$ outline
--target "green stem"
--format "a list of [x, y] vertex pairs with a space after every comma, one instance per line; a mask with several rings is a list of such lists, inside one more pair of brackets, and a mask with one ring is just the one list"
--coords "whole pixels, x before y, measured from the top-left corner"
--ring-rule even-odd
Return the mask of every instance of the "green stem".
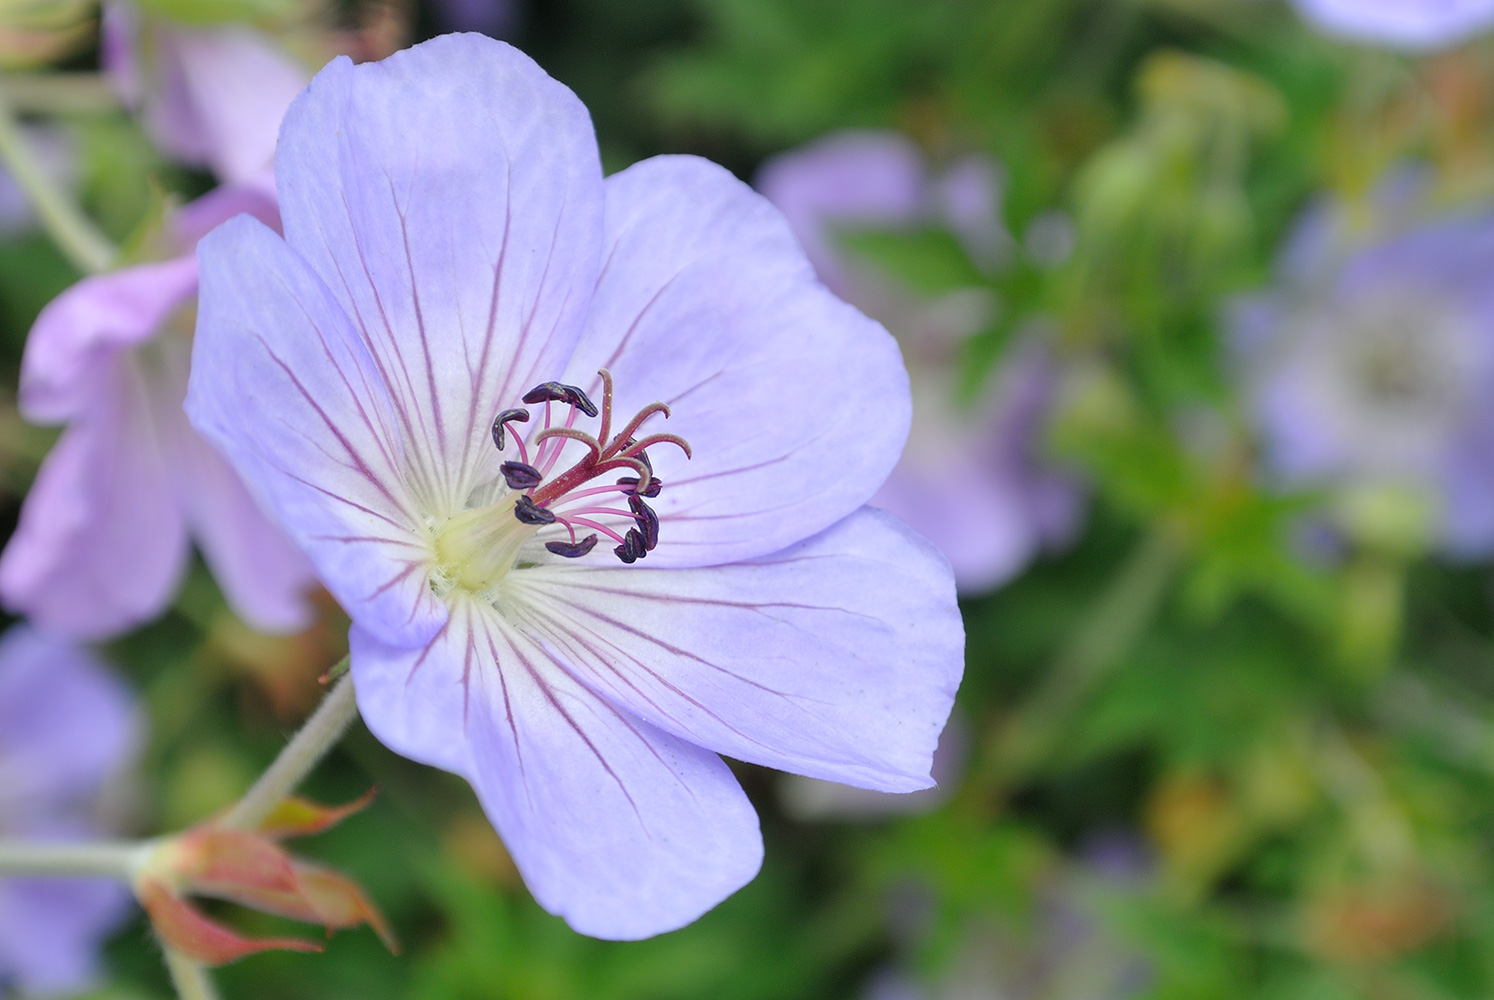
[[1029, 774], [1054, 752], [1063, 736], [1063, 723], [1076, 706], [1123, 658], [1157, 612], [1184, 553], [1184, 547], [1176, 532], [1163, 525], [1149, 533], [1131, 554], [1070, 640], [1059, 650], [1037, 690], [1002, 731], [990, 765], [999, 787], [1006, 787]]
[[29, 199], [43, 225], [59, 247], [80, 271], [91, 274], [104, 272], [117, 257], [118, 251], [60, 188], [35, 156], [22, 135], [6, 94], [0, 90], [0, 160]]
[[130, 882], [137, 868], [153, 847], [153, 841], [123, 842], [33, 842], [0, 839], [0, 876], [58, 876], [105, 877]]
[[356, 699], [351, 676], [346, 674], [338, 680], [311, 717], [245, 795], [219, 822], [222, 827], [252, 830], [281, 802], [290, 795], [306, 776], [337, 742], [357, 715]]
[[165, 950], [165, 962], [178, 996], [180, 1000], [218, 1000], [219, 996], [206, 967], [168, 947]]

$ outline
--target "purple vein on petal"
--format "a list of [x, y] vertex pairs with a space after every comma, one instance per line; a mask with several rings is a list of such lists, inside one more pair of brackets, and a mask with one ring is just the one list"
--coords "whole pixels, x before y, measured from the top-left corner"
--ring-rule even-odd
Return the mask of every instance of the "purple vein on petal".
[[[620, 657], [630, 661], [642, 672], [652, 677], [663, 687], [698, 709], [744, 741], [771, 752], [773, 747], [747, 734], [660, 674], [644, 661], [606, 638], [593, 633], [596, 638]], [[660, 716], [680, 725], [681, 729], [688, 730], [689, 726], [652, 698], [594, 646], [574, 632], [553, 628], [547, 630], [552, 641], [563, 647], [567, 645], [566, 639], [580, 646], [595, 662], [595, 667], [604, 668], [658, 712]], [[770, 690], [787, 701], [794, 702], [791, 697]]]
[[408, 516], [413, 516], [401, 498], [396, 497], [381, 477], [374, 475], [363, 456], [353, 445], [312, 394], [299, 379], [289, 365], [277, 355], [259, 333], [253, 333], [254, 337], [260, 344], [269, 358], [279, 367], [341, 445], [355, 464], [353, 468], [361, 474], [398, 510]]
[[[504, 676], [502, 658], [490, 630], [485, 630], [486, 642], [493, 667], [493, 673], [497, 680], [503, 701], [506, 725], [514, 748], [515, 759], [530, 807], [534, 808], [533, 793], [530, 784], [507, 681]], [[468, 612], [469, 628], [473, 623], [473, 615], [470, 608]]]
[[[590, 607], [566, 599], [561, 593], [551, 592], [549, 599], [567, 606], [580, 613], [587, 615], [625, 632], [629, 633], [669, 653], [698, 663], [766, 693], [791, 700], [795, 697], [737, 673], [697, 654], [666, 642], [656, 636], [603, 614]], [[532, 618], [541, 618], [531, 607], [530, 612]], [[622, 593], [633, 596], [630, 592], [609, 591], [613, 593]]]
[[[627, 787], [598, 748], [570, 714], [560, 703], [554, 691], [543, 680], [534, 664], [519, 649], [516, 643], [510, 642], [510, 648], [542, 695], [581, 740], [618, 787], [633, 809], [645, 833], [652, 839], [651, 833], [643, 821], [642, 814]], [[597, 699], [615, 712], [605, 700]], [[649, 743], [639, 737], [646, 747]]]

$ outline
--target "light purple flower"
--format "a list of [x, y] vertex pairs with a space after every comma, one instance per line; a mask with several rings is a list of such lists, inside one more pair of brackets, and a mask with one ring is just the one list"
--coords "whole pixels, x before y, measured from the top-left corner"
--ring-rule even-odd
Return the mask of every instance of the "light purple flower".
[[907, 138], [891, 132], [843, 132], [773, 159], [764, 167], [756, 186], [785, 213], [826, 286], [884, 323], [899, 337], [911, 373], [914, 405], [912, 431], [901, 461], [872, 503], [899, 515], [949, 557], [961, 590], [976, 592], [1004, 583], [1028, 563], [1043, 546], [1067, 540], [1077, 524], [1082, 504], [1071, 481], [1044, 466], [1035, 453], [1056, 381], [1052, 363], [1037, 343], [1018, 343], [973, 406], [959, 406], [958, 344], [993, 320], [994, 305], [987, 291], [971, 288], [927, 300], [839, 250], [836, 228], [891, 229], [935, 223], [952, 229], [974, 261], [994, 269], [1012, 251], [1011, 238], [1001, 226], [999, 177], [993, 164], [981, 157], [965, 159], [937, 178], [930, 178], [919, 152]]
[[[1487, 212], [1404, 228], [1371, 225], [1354, 232], [1347, 207], [1321, 206], [1310, 214], [1290, 241], [1277, 289], [1235, 303], [1232, 335], [1244, 370], [1247, 404], [1264, 437], [1268, 464], [1286, 484], [1409, 489], [1429, 499], [1438, 516], [1441, 546], [1451, 554], [1468, 557], [1494, 552], [1494, 289], [1486, 278], [1494, 266], [1494, 216]], [[1386, 219], [1404, 215], [1406, 198], [1392, 184], [1370, 210]]]
[[[39, 839], [77, 839], [100, 833], [99, 801], [108, 781], [120, 774], [139, 741], [138, 722], [129, 694], [90, 653], [20, 625], [0, 637], [0, 836]], [[74, 993], [86, 987], [95, 973], [99, 943], [129, 911], [129, 894], [121, 884], [92, 879], [0, 879], [0, 992], [10, 983], [32, 996]]]
[[[364, 66], [338, 59], [321, 72], [287, 115], [276, 160], [286, 238], [247, 218], [232, 221], [202, 242], [203, 290], [188, 410], [299, 541], [354, 622], [350, 638], [360, 711], [375, 734], [395, 751], [467, 777], [539, 902], [587, 934], [639, 939], [691, 921], [754, 876], [762, 853], [755, 813], [718, 754], [892, 792], [921, 789], [962, 668], [961, 628], [946, 562], [892, 516], [862, 508], [894, 463], [909, 421], [907, 379], [890, 336], [821, 287], [778, 212], [719, 167], [692, 157], [655, 157], [603, 181], [591, 121], [577, 98], [513, 48], [478, 35], [449, 35]], [[597, 432], [613, 461], [589, 467], [590, 447], [542, 427]], [[590, 535], [613, 537], [584, 555]]]
[[100, 57], [117, 90], [129, 103], [140, 107], [144, 127], [162, 151], [188, 165], [207, 167], [224, 183], [244, 181], [265, 169], [272, 160], [280, 121], [290, 102], [306, 83], [310, 74], [263, 33], [247, 25], [231, 24], [201, 28], [176, 25], [144, 14], [126, 0], [116, 0], [104, 7]]
[[19, 405], [28, 421], [68, 426], [41, 468], [22, 509], [18, 527], [0, 557], [0, 601], [53, 633], [91, 639], [115, 635], [152, 619], [167, 606], [187, 565], [189, 535], [196, 540], [234, 610], [252, 625], [270, 632], [302, 628], [311, 615], [303, 595], [314, 579], [305, 558], [264, 517], [226, 462], [191, 429], [182, 410], [191, 347], [190, 306], [197, 287], [196, 240], [219, 221], [247, 210], [274, 221], [276, 208], [269, 189], [247, 185], [215, 192], [186, 207], [175, 219], [171, 237], [182, 257], [135, 266], [80, 281], [44, 308], [30, 333], [23, 356]]
[[1351, 39], [1413, 49], [1433, 49], [1452, 45], [1494, 25], [1494, 0], [1293, 0], [1305, 18], [1329, 33]]

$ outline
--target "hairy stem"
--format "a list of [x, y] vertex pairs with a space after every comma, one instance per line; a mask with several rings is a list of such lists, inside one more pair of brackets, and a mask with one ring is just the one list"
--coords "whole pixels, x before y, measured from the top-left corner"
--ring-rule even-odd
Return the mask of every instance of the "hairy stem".
[[311, 717], [245, 795], [218, 823], [223, 827], [249, 830], [255, 828], [282, 801], [289, 796], [315, 766], [337, 742], [358, 714], [351, 674], [343, 674]]
[[0, 159], [31, 203], [44, 227], [59, 247], [79, 270], [89, 274], [105, 271], [117, 257], [118, 251], [62, 190], [35, 156], [22, 135], [6, 93], [0, 90]]
[[106, 877], [129, 882], [142, 859], [149, 853], [153, 845], [152, 841], [122, 842], [35, 842], [0, 839], [0, 876], [64, 876]]
[[165, 952], [165, 962], [177, 994], [180, 1000], [218, 1000], [219, 995], [206, 967], [167, 946]]

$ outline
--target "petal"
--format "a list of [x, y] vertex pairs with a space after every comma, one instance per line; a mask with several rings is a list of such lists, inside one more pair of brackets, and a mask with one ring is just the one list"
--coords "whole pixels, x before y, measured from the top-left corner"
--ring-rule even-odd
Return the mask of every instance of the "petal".
[[371, 358], [327, 288], [280, 238], [256, 220], [240, 215], [201, 241], [202, 289], [186, 409], [193, 426], [226, 457], [261, 503], [309, 557], [322, 581], [355, 620], [388, 642], [423, 643], [439, 628], [447, 613], [428, 587], [425, 567], [431, 556], [429, 540], [403, 481], [404, 454], [389, 398]]
[[124, 349], [150, 339], [173, 311], [186, 303], [197, 289], [197, 262], [190, 256], [138, 266], [81, 280], [44, 307], [29, 334], [23, 358], [19, 401], [24, 417], [35, 422], [62, 422], [91, 406], [111, 361]]
[[160, 80], [146, 110], [146, 123], [162, 147], [187, 162], [209, 166], [224, 182], [242, 181], [268, 165], [274, 156], [278, 131], [287, 107], [306, 84], [309, 74], [257, 30], [238, 25], [204, 29], [176, 29], [157, 25], [154, 40]]
[[0, 558], [0, 597], [8, 608], [27, 615], [42, 628], [71, 637], [93, 639], [115, 635], [148, 621], [165, 609], [187, 559], [187, 540], [181, 510], [174, 496], [151, 417], [153, 403], [144, 378], [132, 358], [118, 358], [96, 385], [87, 409], [68, 428], [44, 462], [22, 508], [19, 525]]
[[[7, 804], [28, 803], [24, 811], [39, 822], [98, 793], [105, 780], [121, 770], [140, 740], [140, 720], [126, 687], [86, 648], [46, 635], [25, 625], [11, 627], [0, 640], [0, 787]], [[29, 824], [7, 816], [12, 833]]]
[[[753, 877], [760, 865], [762, 848], [755, 814], [732, 774], [718, 757], [618, 710], [583, 687], [489, 607], [460, 600], [447, 627], [429, 649], [401, 651], [354, 637], [353, 668], [361, 713], [375, 734], [398, 752], [424, 760], [455, 760], [454, 739], [463, 741], [466, 760], [460, 770], [472, 784], [538, 902], [582, 933], [613, 939], [639, 939], [688, 924]], [[434, 703], [421, 696], [445, 689]]]
[[600, 166], [590, 119], [577, 98], [514, 48], [480, 35], [439, 36], [377, 63], [357, 65], [340, 58], [322, 71], [287, 115], [276, 158], [286, 238], [326, 282], [366, 338], [396, 404], [429, 511], [438, 518], [460, 510], [473, 486], [496, 476], [497, 460], [488, 437], [492, 419], [533, 385], [558, 377], [579, 335], [597, 273], [602, 197]]
[[310, 623], [313, 611], [306, 597], [316, 578], [306, 556], [268, 519], [229, 464], [191, 428], [179, 406], [162, 420], [164, 435], [169, 435], [170, 465], [191, 533], [230, 605], [243, 620], [261, 632], [280, 633], [299, 631]]
[[808, 775], [886, 791], [910, 791], [930, 786], [931, 759], [963, 671], [963, 633], [948, 564], [930, 545], [886, 512], [865, 509], [810, 540], [771, 556], [738, 565], [686, 570], [542, 566], [515, 572], [505, 597], [528, 628], [589, 687], [660, 728], [728, 756]]
[[693, 157], [656, 157], [608, 179], [608, 254], [585, 336], [567, 375], [576, 385], [596, 387], [598, 367], [610, 368], [616, 380], [616, 411], [623, 420], [651, 401], [663, 400], [674, 415], [644, 428], [681, 434], [695, 449], [692, 461], [668, 446], [649, 452], [666, 487], [655, 506], [663, 522], [664, 541], [649, 557], [654, 565], [708, 566], [763, 555], [819, 532], [862, 505], [878, 489], [898, 458], [911, 420], [908, 380], [897, 346], [884, 329], [829, 293], [817, 280], [784, 220], [770, 204], [718, 166]]

